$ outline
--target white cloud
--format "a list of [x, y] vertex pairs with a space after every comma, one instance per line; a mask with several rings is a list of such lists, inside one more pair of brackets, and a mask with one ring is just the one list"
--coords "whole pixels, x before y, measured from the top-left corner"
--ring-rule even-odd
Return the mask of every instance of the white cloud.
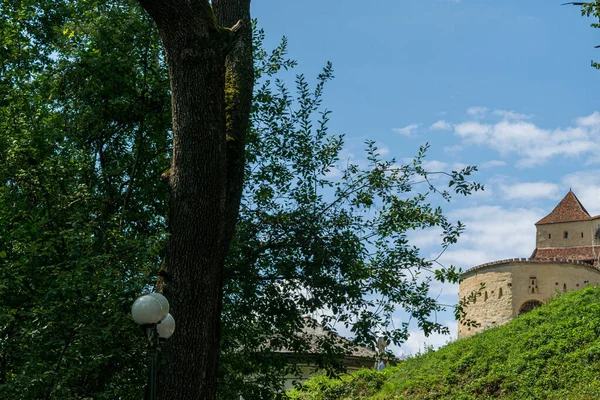
[[431, 282], [429, 290], [429, 294], [431, 297], [439, 299], [443, 297], [449, 301], [440, 301], [440, 303], [447, 304], [455, 304], [458, 295], [459, 289], [459, 284], [442, 283], [434, 279]]
[[[476, 202], [478, 204], [479, 204], [483, 201], [487, 202], [490, 200], [496, 201], [497, 200], [494, 196], [495, 192], [493, 186], [487, 183], [486, 182], [484, 189], [485, 190], [480, 190], [471, 194], [469, 198]], [[477, 177], [475, 180], [478, 181]]]
[[343, 175], [343, 171], [342, 171], [337, 167], [335, 166], [331, 168], [330, 167], [329, 171], [324, 174], [325, 177], [329, 179], [334, 179], [336, 180], [342, 177]]
[[474, 107], [470, 107], [466, 110], [467, 114], [473, 116], [477, 118], [483, 118], [486, 114], [488, 110], [488, 107], [475, 106]]
[[444, 120], [439, 120], [431, 125], [430, 128], [432, 130], [449, 130], [451, 129], [451, 125], [447, 122]]
[[378, 153], [382, 156], [384, 156], [389, 155], [390, 151], [388, 147], [383, 146], [379, 146], [378, 149]]
[[400, 134], [400, 135], [407, 136], [411, 136], [417, 129], [421, 124], [419, 123], [414, 123], [401, 128], [394, 128], [393, 131]]
[[480, 168], [490, 168], [497, 167], [506, 166], [506, 162], [501, 160], [489, 160], [491, 161], [487, 161], [479, 165]]
[[595, 113], [585, 117], [579, 118], [575, 126], [553, 129], [543, 129], [530, 122], [506, 120], [493, 124], [468, 121], [454, 126], [454, 131], [465, 143], [488, 146], [503, 155], [515, 154], [521, 157], [517, 165], [523, 167], [531, 167], [544, 164], [551, 158], [557, 156], [572, 157], [590, 154], [597, 154], [600, 150], [600, 113]]
[[561, 194], [561, 190], [558, 184], [546, 182], [522, 182], [509, 185], [500, 185], [500, 189], [502, 192], [505, 199], [510, 200], [524, 199], [555, 198], [559, 197]]
[[491, 129], [491, 126], [487, 124], [483, 124], [479, 122], [468, 121], [454, 126], [454, 130], [456, 134], [463, 138], [476, 143], [483, 143]]
[[[423, 331], [417, 329], [409, 331], [410, 335], [406, 342], [401, 345], [399, 353], [406, 355], [410, 355], [422, 352], [428, 347], [432, 346], [436, 349], [446, 344], [451, 341], [456, 339], [456, 334], [458, 330], [458, 326], [456, 321], [447, 321], [443, 324], [448, 327], [450, 331], [451, 335], [443, 335], [435, 333], [427, 337], [424, 335]], [[392, 351], [397, 350], [397, 347], [391, 346]]]
[[577, 124], [581, 126], [593, 126], [597, 127], [600, 126], [600, 112], [595, 111], [595, 112], [587, 116], [578, 118], [576, 121]]
[[[480, 264], [506, 258], [523, 257], [529, 257], [535, 247], [536, 232], [534, 223], [547, 214], [547, 210], [536, 208], [525, 208], [509, 209], [499, 206], [479, 206], [451, 211], [448, 216], [453, 220], [459, 220], [466, 225], [466, 229], [460, 237], [457, 244], [453, 245], [438, 260], [444, 265], [454, 265], [465, 270]], [[438, 254], [432, 253], [431, 258]]]
[[425, 160], [422, 165], [424, 170], [428, 172], [448, 172], [461, 170], [468, 165], [463, 163], [457, 162], [453, 163], [449, 163], [437, 160]]
[[444, 147], [444, 152], [450, 154], [455, 154], [459, 152], [463, 149], [463, 146], [459, 145], [455, 145], [451, 146], [448, 146]]
[[428, 172], [435, 172], [444, 171], [448, 169], [449, 165], [448, 163], [436, 160], [430, 160], [428, 161], [424, 161], [423, 164], [423, 169]]
[[436, 247], [441, 248], [442, 240], [442, 230], [438, 228], [429, 228], [426, 229], [415, 231], [410, 232], [409, 236], [410, 240], [410, 244], [422, 249], [429, 247]]
[[[478, 265], [498, 259], [503, 259], [508, 257], [502, 257], [498, 258], [493, 256], [483, 248], [479, 249], [473, 248], [463, 248], [456, 246], [445, 252], [438, 260], [442, 265], [447, 266], [453, 265], [465, 271]], [[464, 233], [462, 237], [465, 237]], [[465, 241], [464, 238], [461, 240]]]
[[499, 116], [505, 119], [512, 120], [519, 120], [526, 119], [530, 118], [530, 116], [525, 114], [519, 113], [513, 111], [500, 109], [497, 109], [493, 111], [493, 115]]

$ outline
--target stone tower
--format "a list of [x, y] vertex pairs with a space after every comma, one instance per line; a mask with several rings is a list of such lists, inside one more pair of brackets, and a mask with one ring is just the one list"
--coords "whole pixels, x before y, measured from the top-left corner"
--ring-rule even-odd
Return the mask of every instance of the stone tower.
[[591, 217], [585, 208], [570, 189], [567, 194], [549, 214], [536, 223], [536, 248], [531, 257], [532, 259], [551, 258], [578, 260], [597, 265], [600, 247], [600, 216]]
[[[477, 321], [481, 326], [477, 328], [467, 327], [459, 324], [458, 334], [459, 338], [469, 336], [486, 328], [501, 325], [549, 300], [559, 293], [580, 289], [591, 284], [596, 285], [600, 284], [600, 270], [598, 261], [600, 254], [600, 216], [592, 217], [570, 189], [567, 194], [549, 214], [536, 223], [536, 247], [530, 258], [516, 258], [491, 262], [474, 267], [463, 273], [459, 289], [459, 298], [466, 299], [471, 293], [479, 291], [474, 302], [467, 305], [467, 318]], [[483, 282], [485, 289], [479, 290]]]

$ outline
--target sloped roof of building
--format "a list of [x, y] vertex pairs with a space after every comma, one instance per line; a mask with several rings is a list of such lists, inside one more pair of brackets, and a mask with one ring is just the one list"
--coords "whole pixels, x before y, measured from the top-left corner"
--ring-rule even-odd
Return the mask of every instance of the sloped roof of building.
[[557, 223], [564, 222], [584, 221], [592, 219], [590, 215], [573, 192], [570, 189], [567, 194], [549, 214], [537, 222], [536, 225]]
[[600, 247], [596, 246], [577, 246], [579, 247], [543, 248], [536, 248], [531, 256], [531, 259], [564, 259], [588, 262], [591, 264], [595, 263], [600, 253]]
[[[327, 336], [333, 336], [334, 340], [346, 343], [350, 343], [347, 339], [342, 337], [319, 324], [316, 321], [309, 317], [304, 317], [304, 326], [300, 334], [302, 336], [306, 338], [310, 344], [310, 353], [314, 353], [318, 352], [318, 344], [319, 340]], [[372, 349], [362, 346], [355, 345], [351, 347], [351, 356], [373, 359], [376, 357], [377, 353]]]
[[[328, 339], [341, 346], [347, 347], [348, 351], [345, 356], [365, 359], [370, 360], [375, 360], [377, 353], [376, 351], [367, 347], [352, 344], [349, 340], [341, 336], [335, 332], [323, 326], [311, 317], [304, 317], [304, 327], [296, 334], [308, 344], [308, 349], [302, 352], [305, 355], [315, 355], [321, 352], [322, 341]], [[283, 347], [274, 351], [278, 353], [288, 353], [293, 354], [297, 352], [292, 349]]]

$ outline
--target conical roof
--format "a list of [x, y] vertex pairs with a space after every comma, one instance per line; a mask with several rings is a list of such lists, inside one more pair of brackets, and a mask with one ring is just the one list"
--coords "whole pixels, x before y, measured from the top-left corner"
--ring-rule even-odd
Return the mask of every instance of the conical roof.
[[570, 189], [567, 194], [549, 214], [536, 223], [536, 225], [564, 222], [583, 221], [591, 219], [591, 217], [585, 208], [573, 192]]

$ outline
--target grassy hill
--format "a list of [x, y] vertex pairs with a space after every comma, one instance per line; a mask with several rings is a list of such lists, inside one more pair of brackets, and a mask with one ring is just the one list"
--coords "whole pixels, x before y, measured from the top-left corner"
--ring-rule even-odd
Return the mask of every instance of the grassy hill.
[[301, 392], [295, 390], [289, 393], [292, 399], [299, 400], [376, 399], [490, 399], [494, 398], [513, 399], [600, 399], [600, 288], [589, 287], [583, 290], [567, 293], [539, 308], [518, 318], [507, 325], [489, 330], [470, 338], [457, 341], [442, 348], [405, 361], [399, 365], [382, 371], [363, 370], [356, 374], [338, 379], [329, 379], [323, 376], [308, 381]]

